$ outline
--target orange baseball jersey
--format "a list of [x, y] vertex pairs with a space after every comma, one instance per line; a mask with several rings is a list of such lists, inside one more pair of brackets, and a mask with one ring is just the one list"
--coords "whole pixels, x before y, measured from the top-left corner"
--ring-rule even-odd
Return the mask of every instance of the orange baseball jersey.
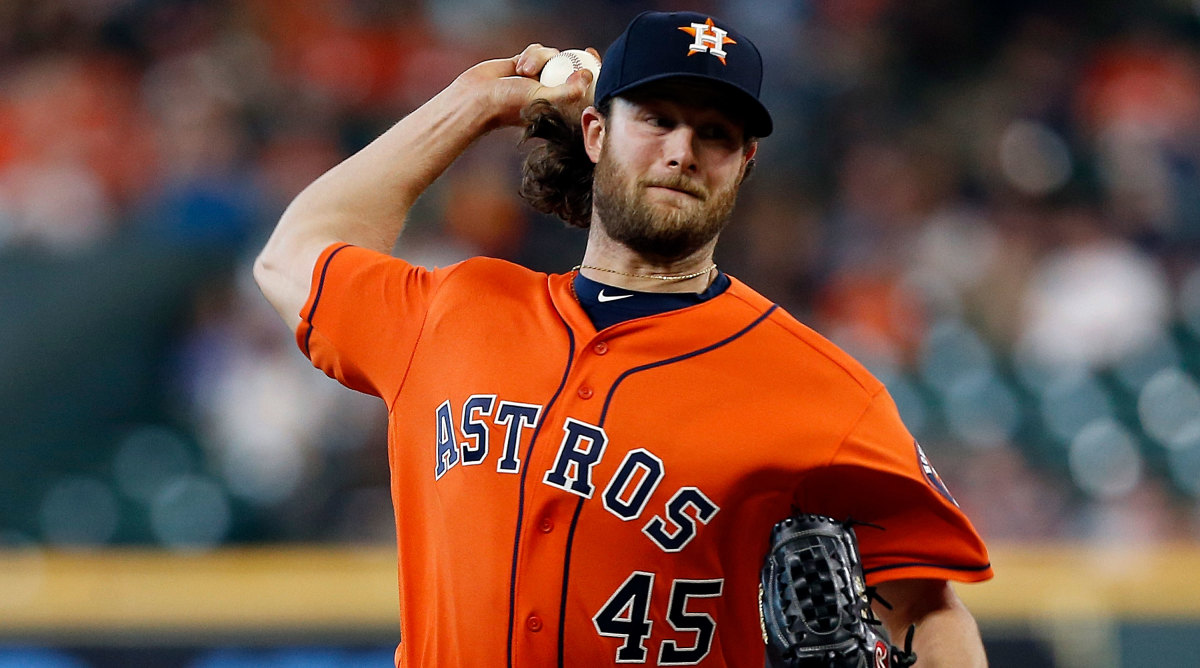
[[908, 577], [979, 581], [992, 576], [985, 547], [905, 428], [885, 388], [849, 356], [734, 278], [721, 295], [691, 307], [626, 321], [597, 331], [573, 295], [572, 274], [543, 275], [500, 260], [478, 258], [431, 271], [354, 246], [334, 245], [319, 257], [296, 341], [316, 366], [348, 387], [383, 398], [389, 414], [389, 465], [397, 531], [401, 632], [398, 666], [596, 666], [613, 664], [763, 666], [764, 647], [758, 613], [758, 579], [771, 527], [794, 508], [881, 525], [858, 530], [869, 583]]

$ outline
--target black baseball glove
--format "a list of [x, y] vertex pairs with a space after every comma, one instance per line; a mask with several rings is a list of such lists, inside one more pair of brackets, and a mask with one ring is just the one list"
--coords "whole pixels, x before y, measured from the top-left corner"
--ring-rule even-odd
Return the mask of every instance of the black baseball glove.
[[881, 625], [871, 610], [871, 600], [880, 600], [872, 588], [865, 586], [856, 537], [850, 521], [842, 522], [823, 515], [797, 514], [774, 525], [770, 538], [770, 549], [761, 572], [760, 595], [760, 613], [769, 666], [773, 668], [892, 668], [912, 666], [917, 658], [911, 651], [912, 628], [910, 626], [903, 651], [891, 645]]

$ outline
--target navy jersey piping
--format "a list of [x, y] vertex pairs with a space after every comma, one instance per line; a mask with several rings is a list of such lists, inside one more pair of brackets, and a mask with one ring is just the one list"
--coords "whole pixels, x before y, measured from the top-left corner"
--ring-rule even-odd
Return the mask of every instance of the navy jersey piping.
[[[764, 321], [777, 309], [778, 305], [772, 304], [771, 307], [742, 329], [726, 338], [702, 348], [670, 358], [649, 363], [626, 370], [614, 382], [609, 391], [597, 426], [603, 429], [611, 402], [620, 384], [627, 378], [636, 373], [690, 359], [724, 346], [745, 335]], [[574, 535], [584, 499], [580, 498], [569, 529], [565, 552], [563, 581], [560, 604], [558, 651], [558, 668], [564, 668], [565, 618], [567, 591], [569, 582], [570, 558], [572, 551]]]
[[305, 321], [308, 325], [308, 329], [305, 336], [304, 345], [304, 352], [305, 356], [311, 358], [310, 349], [310, 340], [314, 328], [312, 322], [322, 294], [327, 271], [332, 260], [339, 252], [351, 246], [351, 244], [344, 244], [329, 254], [322, 268], [316, 294], [314, 295], [312, 307], [310, 308]]
[[904, 562], [902, 563], [892, 564], [866, 569], [864, 569], [864, 575], [883, 571], [909, 567], [928, 567], [946, 570], [970, 572], [977, 572], [984, 571], [992, 567], [990, 563], [979, 566], [952, 565], [930, 562]]
[[570, 567], [574, 533], [583, 507], [585, 499], [581, 497], [577, 501], [577, 505], [572, 518], [568, 533], [568, 538], [564, 555], [564, 563], [562, 585], [562, 594], [560, 598], [559, 623], [557, 654], [557, 665], [561, 668], [564, 664], [565, 633], [566, 593], [569, 581]]
[[645, 364], [625, 371], [615, 380], [606, 398], [598, 426], [603, 427], [612, 400], [619, 385], [632, 374], [689, 359], [724, 346], [746, 334], [770, 316], [779, 307], [773, 304], [771, 307], [743, 329], [722, 340], [691, 352], [680, 355], [676, 357]]
[[539, 422], [535, 428], [525, 453], [524, 464], [521, 468], [517, 514], [510, 580], [510, 590], [507, 638], [507, 667], [513, 668], [513, 652], [517, 569], [523, 520], [525, 483], [533, 448], [550, 411], [566, 385], [573, 363], [575, 346], [574, 333], [560, 314], [559, 319], [563, 324], [568, 336], [569, 347], [567, 361], [560, 384], [543, 410]]

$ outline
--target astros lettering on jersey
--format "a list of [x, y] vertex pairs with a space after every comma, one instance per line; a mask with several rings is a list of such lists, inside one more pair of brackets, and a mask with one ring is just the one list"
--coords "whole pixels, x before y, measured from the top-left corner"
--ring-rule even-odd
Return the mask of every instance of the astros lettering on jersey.
[[402, 640], [397, 665], [475, 666], [650, 665], [762, 666], [763, 648], [757, 613], [758, 575], [771, 525], [796, 508], [880, 525], [858, 532], [868, 582], [922, 577], [976, 582], [992, 576], [985, 547], [902, 422], [885, 388], [849, 356], [739, 281], [704, 303], [596, 330], [572, 292], [573, 274], [540, 274], [500, 260], [474, 259], [431, 271], [352, 245], [332, 245], [319, 257], [296, 341], [317, 367], [347, 386], [382, 398], [389, 413], [389, 462], [396, 519]]

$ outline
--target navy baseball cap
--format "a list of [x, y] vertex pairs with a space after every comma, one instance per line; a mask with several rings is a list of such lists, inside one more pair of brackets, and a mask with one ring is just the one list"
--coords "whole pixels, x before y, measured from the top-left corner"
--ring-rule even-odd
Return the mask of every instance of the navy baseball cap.
[[727, 24], [708, 15], [694, 12], [647, 12], [637, 16], [606, 50], [595, 86], [596, 105], [644, 84], [670, 78], [683, 78], [712, 82], [724, 87], [742, 102], [745, 113], [746, 132], [751, 136], [764, 137], [772, 133], [773, 123], [769, 112], [759, 99], [762, 80], [762, 58], [754, 44]]

